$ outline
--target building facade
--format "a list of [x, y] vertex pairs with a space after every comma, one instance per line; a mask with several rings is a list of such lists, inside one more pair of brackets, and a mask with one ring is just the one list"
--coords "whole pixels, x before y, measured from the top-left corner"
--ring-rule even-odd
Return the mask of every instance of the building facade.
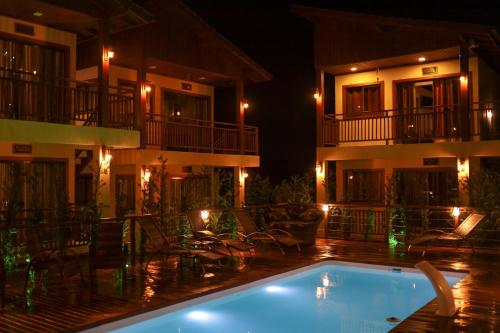
[[[96, 192], [103, 207], [103, 216], [114, 216], [118, 206], [139, 214], [142, 200], [141, 185], [161, 163], [159, 159], [167, 159], [168, 209], [173, 212], [181, 209], [183, 199], [191, 188], [201, 188], [202, 194], [212, 200], [216, 195], [217, 171], [225, 170], [230, 176], [234, 191], [234, 205], [240, 205], [244, 199], [245, 168], [259, 167], [258, 128], [244, 124], [244, 114], [248, 104], [244, 95], [244, 85], [269, 80], [271, 75], [213, 29], [180, 1], [150, 1], [141, 6], [129, 1], [96, 1], [74, 2], [56, 6], [51, 2], [27, 1], [20, 5], [8, 0], [0, 4], [0, 182], [6, 190], [0, 194], [3, 205], [16, 196], [23, 209], [53, 208], [54, 202], [61, 201], [84, 205]], [[219, 89], [230, 96], [231, 105], [225, 110], [215, 110], [216, 93]], [[100, 169], [98, 184], [95, 178], [96, 169]]]
[[465, 182], [477, 170], [492, 168], [498, 170], [500, 154], [500, 118], [498, 112], [498, 103], [500, 95], [499, 36], [494, 27], [474, 24], [405, 19], [319, 9], [296, 6], [293, 11], [313, 22], [315, 30], [315, 43], [317, 138], [317, 203], [341, 203], [372, 206], [390, 204], [433, 206], [469, 205]]

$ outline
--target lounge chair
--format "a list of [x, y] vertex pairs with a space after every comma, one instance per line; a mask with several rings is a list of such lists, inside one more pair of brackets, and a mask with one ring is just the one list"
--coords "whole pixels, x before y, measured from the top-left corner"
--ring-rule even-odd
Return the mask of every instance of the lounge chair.
[[[200, 245], [199, 248], [186, 247], [179, 244], [174, 244], [169, 242], [167, 237], [155, 223], [151, 216], [146, 216], [139, 220], [139, 223], [146, 236], [148, 241], [146, 244], [149, 255], [146, 265], [146, 270], [153, 256], [158, 255], [166, 257], [171, 256], [179, 256], [182, 264], [182, 258], [187, 258], [194, 259], [198, 258], [202, 260], [215, 261], [219, 263], [225, 256], [222, 254], [202, 248], [200, 243], [196, 244], [192, 243], [192, 246]], [[201, 267], [204, 275], [205, 271], [205, 267], [202, 263]]]
[[412, 246], [416, 245], [425, 244], [425, 247], [422, 253], [424, 256], [428, 245], [432, 242], [438, 240], [454, 241], [456, 242], [460, 241], [464, 241], [468, 239], [470, 234], [475, 227], [485, 218], [485, 215], [473, 213], [466, 217], [460, 225], [451, 232], [444, 232], [443, 230], [437, 229], [428, 230], [419, 236], [411, 240], [409, 245], [407, 251], [410, 252]]
[[227, 233], [220, 234], [216, 234], [210, 230], [206, 229], [201, 218], [199, 211], [196, 210], [188, 212], [187, 217], [196, 241], [201, 242], [213, 243], [214, 245], [221, 244], [233, 255], [233, 249], [241, 253], [245, 253], [247, 252], [253, 255], [254, 253], [255, 245], [249, 243], [243, 240], [239, 239], [234, 239], [234, 235]]
[[301, 249], [300, 245], [303, 241], [298, 240], [285, 230], [279, 229], [269, 229], [264, 232], [258, 230], [253, 218], [249, 215], [247, 211], [243, 209], [234, 209], [232, 212], [239, 222], [245, 233], [243, 237], [244, 240], [248, 240], [252, 242], [258, 242], [275, 244], [280, 250], [284, 254], [282, 246], [289, 247], [295, 246], [300, 254]]

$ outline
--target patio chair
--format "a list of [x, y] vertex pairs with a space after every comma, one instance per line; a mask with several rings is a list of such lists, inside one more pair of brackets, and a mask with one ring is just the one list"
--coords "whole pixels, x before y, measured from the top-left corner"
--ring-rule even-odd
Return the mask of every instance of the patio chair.
[[90, 281], [92, 286], [97, 285], [96, 272], [99, 269], [119, 269], [122, 273], [122, 288], [126, 286], [127, 272], [126, 262], [127, 260], [127, 250], [123, 242], [123, 224], [114, 222], [107, 222], [103, 223], [99, 223], [97, 227], [98, 228], [95, 239], [91, 241], [89, 253], [89, 267]]
[[252, 242], [258, 242], [276, 245], [283, 255], [284, 253], [283, 246], [288, 247], [296, 247], [299, 254], [301, 251], [300, 243], [301, 245], [302, 241], [298, 240], [285, 230], [279, 229], [269, 229], [264, 232], [258, 230], [254, 220], [245, 209], [234, 209], [232, 212], [239, 222], [244, 232], [243, 236], [243, 240], [248, 240]]
[[83, 273], [78, 254], [76, 254], [72, 249], [65, 249], [65, 255], [62, 255], [59, 250], [44, 249], [40, 235], [41, 229], [46, 226], [39, 225], [26, 228], [24, 232], [26, 239], [26, 251], [29, 256], [29, 260], [26, 267], [24, 286], [24, 295], [27, 295], [31, 272], [34, 272], [36, 277], [34, 288], [41, 282], [43, 271], [48, 271], [54, 268], [58, 276], [61, 283], [66, 284], [69, 278], [77, 274], [81, 275], [79, 280], [83, 281]]
[[249, 243], [243, 240], [238, 239], [234, 239], [234, 235], [229, 233], [217, 234], [205, 228], [199, 212], [198, 210], [187, 212], [187, 218], [194, 236], [197, 241], [206, 242], [208, 243], [213, 242], [214, 245], [221, 244], [233, 255], [233, 249], [241, 253], [250, 253], [252, 256], [254, 253], [255, 245]]
[[[457, 242], [457, 247], [459, 241], [464, 241], [469, 239], [469, 236], [472, 231], [486, 216], [481, 214], [472, 213], [464, 219], [460, 225], [451, 232], [446, 232], [439, 229], [435, 229], [429, 230], [425, 232], [419, 236], [409, 241], [409, 245], [406, 251], [410, 252], [412, 246], [416, 245], [425, 244], [425, 247], [422, 253], [422, 257], [425, 253], [429, 244], [434, 241], [441, 240], [452, 241]], [[474, 245], [470, 244], [473, 250], [474, 250], [473, 246]]]
[[[151, 260], [155, 255], [159, 255], [163, 257], [178, 256], [182, 266], [182, 260], [185, 258], [205, 260], [220, 263], [225, 256], [222, 254], [202, 248], [202, 244], [198, 243], [197, 244], [191, 243], [192, 247], [186, 247], [177, 243], [175, 244], [168, 241], [168, 238], [156, 224], [152, 216], [146, 216], [139, 220], [139, 223], [146, 236], [148, 241], [146, 244], [148, 248], [145, 250], [149, 251], [149, 257], [146, 266], [146, 271]], [[202, 262], [201, 267], [204, 275], [205, 272], [205, 267]], [[193, 248], [196, 244], [200, 248]]]

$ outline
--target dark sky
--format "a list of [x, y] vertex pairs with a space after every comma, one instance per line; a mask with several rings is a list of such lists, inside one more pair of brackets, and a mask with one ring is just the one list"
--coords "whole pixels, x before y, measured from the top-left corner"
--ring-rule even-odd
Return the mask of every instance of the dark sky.
[[261, 155], [261, 167], [259, 171], [260, 175], [269, 176], [274, 184], [291, 175], [314, 171], [315, 162], [315, 122], [313, 94], [314, 88], [313, 39], [313, 27], [308, 21], [291, 13], [289, 7], [292, 3], [316, 7], [352, 11], [357, 11], [381, 15], [422, 18], [437, 20], [441, 19], [496, 24], [500, 21], [499, 5], [490, 5], [495, 1], [435, 1], [420, 0], [390, 1], [318, 0], [314, 1], [300, 0], [184, 0], [185, 3], [217, 30], [256, 61], [273, 75], [273, 81], [246, 87], [246, 96], [253, 106], [246, 114], [246, 123], [258, 126], [260, 131]]

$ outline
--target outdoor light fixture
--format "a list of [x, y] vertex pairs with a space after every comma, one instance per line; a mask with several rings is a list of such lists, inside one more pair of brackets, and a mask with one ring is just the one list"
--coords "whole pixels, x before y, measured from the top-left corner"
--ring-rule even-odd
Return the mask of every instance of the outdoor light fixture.
[[245, 101], [242, 103], [243, 109], [248, 109], [249, 107], [249, 103], [246, 101]]
[[452, 212], [452, 216], [456, 218], [458, 218], [460, 215], [460, 208], [458, 207], [453, 207]]
[[465, 158], [462, 158], [458, 159], [457, 167], [457, 171], [460, 173], [461, 173], [465, 172]]
[[425, 62], [427, 59], [424, 57], [422, 56], [418, 58], [418, 61], [421, 62]]
[[248, 173], [244, 170], [242, 170], [241, 173], [242, 178], [244, 179], [248, 178]]
[[327, 204], [323, 204], [322, 207], [322, 211], [326, 213], [329, 211], [329, 205]]
[[103, 146], [101, 149], [100, 155], [99, 158], [99, 165], [102, 170], [103, 175], [104, 174], [107, 174], [110, 167], [110, 163], [112, 158], [112, 156], [109, 150], [108, 150]]
[[146, 83], [145, 90], [148, 94], [149, 93], [153, 90], [152, 89], [151, 85], [147, 84]]
[[143, 172], [143, 178], [145, 182], [149, 182], [149, 181], [151, 177], [151, 170], [149, 168], [143, 167], [144, 171]]
[[354, 66], [350, 68], [350, 71], [354, 72], [358, 70], [358, 68]]
[[316, 165], [316, 173], [318, 174], [322, 173], [323, 169], [322, 164], [321, 162], [317, 162]]
[[209, 211], [207, 210], [201, 210], [200, 214], [203, 221], [206, 222], [208, 220], [209, 216]]
[[466, 78], [463, 74], [461, 77], [460, 75], [460, 79], [459, 77], [461, 83], [465, 83], [466, 82]]
[[487, 109], [486, 114], [487, 119], [491, 121], [492, 117], [493, 117], [493, 113], [492, 110], [488, 110]]
[[110, 59], [114, 58], [115, 54], [115, 52], [110, 49], [106, 49], [106, 47], [103, 51], [103, 60], [106, 62], [110, 61]]
[[33, 12], [33, 16], [38, 17], [39, 17], [43, 16], [43, 12], [38, 11], [34, 11], [36, 12]]
[[110, 59], [114, 58], [115, 54], [114, 51], [110, 50], [108, 50], [107, 53], [108, 59]]
[[315, 100], [319, 102], [321, 99], [321, 94], [318, 88], [317, 87], [313, 96]]

